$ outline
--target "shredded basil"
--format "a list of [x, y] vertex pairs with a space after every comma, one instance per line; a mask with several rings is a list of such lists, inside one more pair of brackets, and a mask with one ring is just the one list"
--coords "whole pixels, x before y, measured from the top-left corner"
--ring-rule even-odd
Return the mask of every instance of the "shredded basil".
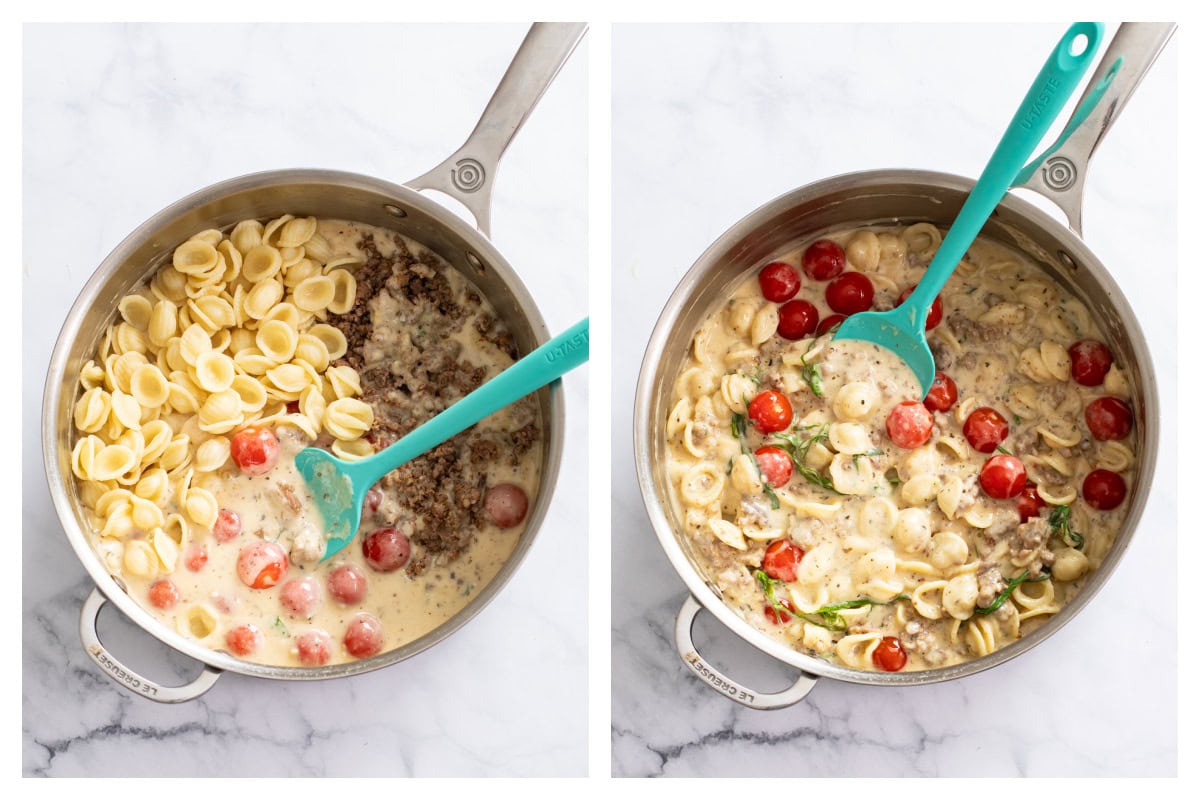
[[1002, 454], [1012, 456], [1012, 453], [1003, 447], [998, 444], [995, 449]]
[[763, 570], [759, 569], [754, 571], [754, 576], [764, 592], [768, 601], [779, 616], [780, 621], [784, 620], [785, 613], [789, 618], [793, 612], [781, 603], [775, 596], [776, 586], [782, 586], [784, 582], [770, 577]]
[[857, 465], [859, 459], [865, 457], [871, 457], [880, 456], [884, 454], [882, 450], [878, 449], [875, 449], [867, 452], [855, 454], [852, 455], [852, 460], [855, 465]]
[[805, 461], [809, 451], [814, 445], [828, 440], [829, 423], [818, 426], [803, 426], [797, 430], [808, 430], [816, 427], [816, 432], [806, 439], [801, 439], [794, 433], [789, 434], [775, 433], [774, 437], [778, 445], [790, 456], [797, 471], [806, 481], [837, 494], [843, 494], [834, 488], [830, 478], [821, 474], [816, 470], [808, 466]]
[[272, 627], [279, 631], [284, 636], [290, 638], [290, 632], [279, 616], [277, 616], [273, 622]]
[[[808, 614], [801, 614], [800, 617], [806, 621], [832, 631], [846, 631], [849, 625], [839, 612], [845, 610], [867, 606], [888, 605], [897, 601], [910, 599], [904, 594], [900, 594], [887, 601], [877, 601], [867, 598], [862, 598], [825, 605]], [[810, 617], [817, 617], [820, 619], [814, 619]]]
[[1083, 535], [1072, 527], [1070, 519], [1071, 510], [1069, 505], [1059, 505], [1054, 507], [1049, 517], [1049, 522], [1053, 530], [1061, 537], [1064, 544], [1078, 550], [1082, 550], [1085, 542]]
[[732, 435], [736, 438], [740, 439], [744, 437], [746, 433], [747, 418], [743, 415], [735, 412], [732, 416], [731, 429]]
[[1047, 573], [1030, 578], [1029, 570], [1025, 569], [1015, 578], [1008, 580], [1008, 585], [987, 608], [975, 608], [976, 614], [983, 616], [989, 615], [995, 612], [1004, 604], [1019, 585], [1026, 582], [1039, 582], [1047, 579], [1051, 576]]

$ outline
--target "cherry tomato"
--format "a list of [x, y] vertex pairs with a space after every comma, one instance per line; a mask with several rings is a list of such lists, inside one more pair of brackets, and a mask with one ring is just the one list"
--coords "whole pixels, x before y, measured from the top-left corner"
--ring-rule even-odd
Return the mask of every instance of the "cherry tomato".
[[1110, 510], [1115, 508], [1123, 502], [1127, 492], [1126, 484], [1119, 474], [1103, 469], [1096, 469], [1087, 475], [1083, 481], [1082, 492], [1084, 500], [1093, 507], [1099, 510]]
[[781, 611], [769, 602], [765, 604], [763, 609], [765, 617], [774, 624], [782, 624], [790, 621], [792, 615], [787, 612], [795, 613], [795, 606], [788, 600], [784, 599], [777, 602], [789, 611]]
[[383, 626], [380, 620], [368, 613], [358, 613], [347, 627], [343, 640], [346, 650], [353, 656], [357, 658], [366, 658], [376, 655], [382, 650], [383, 642]]
[[1071, 375], [1077, 383], [1087, 386], [1096, 386], [1101, 384], [1113, 361], [1111, 353], [1103, 343], [1093, 340], [1083, 340], [1073, 343], [1068, 351], [1071, 364]]
[[805, 300], [793, 300], [786, 303], [779, 308], [779, 320], [777, 328], [777, 332], [780, 337], [790, 340], [798, 340], [813, 333], [817, 328], [819, 313], [816, 307], [812, 303]]
[[837, 276], [844, 271], [846, 260], [844, 250], [836, 243], [830, 240], [822, 239], [814, 242], [807, 248], [802, 256], [802, 269], [807, 276], [815, 280], [828, 280]]
[[1024, 522], [1033, 517], [1038, 516], [1040, 509], [1046, 505], [1045, 501], [1041, 497], [1038, 493], [1036, 484], [1028, 483], [1016, 499], [1016, 507], [1020, 517], [1020, 521]]
[[780, 539], [774, 541], [769, 545], [763, 558], [762, 569], [769, 577], [783, 581], [790, 582], [795, 580], [797, 569], [806, 552], [789, 539]]
[[242, 532], [242, 523], [238, 514], [230, 509], [223, 508], [219, 510], [217, 520], [213, 527], [213, 533], [218, 542], [225, 543], [235, 538]]
[[363, 538], [362, 548], [365, 559], [369, 567], [382, 572], [392, 572], [404, 566], [409, 560], [411, 553], [411, 544], [408, 536], [394, 528], [382, 528], [373, 531]]
[[910, 449], [921, 446], [930, 438], [933, 427], [933, 416], [929, 409], [917, 401], [903, 401], [892, 408], [886, 419], [886, 427], [889, 437], [894, 443], [903, 448]]
[[328, 590], [330, 595], [339, 602], [348, 605], [356, 604], [364, 600], [367, 590], [367, 579], [363, 572], [354, 564], [344, 564], [331, 571], [328, 580]]
[[238, 556], [237, 565], [238, 576], [246, 586], [257, 589], [269, 588], [277, 584], [286, 572], [288, 568], [287, 554], [278, 543], [259, 540], [243, 547]]
[[792, 407], [786, 396], [776, 391], [767, 390], [758, 394], [748, 405], [748, 415], [751, 421], [759, 432], [765, 434], [784, 430], [791, 424], [793, 415]]
[[833, 311], [847, 315], [865, 311], [871, 308], [874, 297], [874, 287], [870, 280], [865, 274], [858, 272], [848, 272], [839, 276], [827, 286], [825, 295], [827, 303]]
[[233, 459], [242, 472], [253, 476], [264, 475], [271, 470], [277, 462], [279, 450], [279, 440], [271, 429], [260, 426], [250, 426], [235, 432], [230, 443], [230, 452]]
[[932, 385], [924, 401], [924, 405], [931, 411], [947, 411], [958, 401], [958, 390], [956, 384], [949, 376], [942, 372], [936, 372]]
[[244, 624], [229, 630], [226, 635], [226, 645], [235, 655], [244, 656], [253, 653], [261, 644], [264, 638], [262, 633], [254, 624]]
[[196, 544], [192, 544], [187, 549], [185, 553], [185, 565], [189, 571], [198, 572], [206, 563], [208, 559], [208, 555], [207, 550], [204, 545]]
[[903, 645], [897, 637], [891, 636], [884, 636], [872, 654], [872, 662], [881, 670], [891, 672], [901, 671], [907, 662], [907, 654]]
[[1087, 426], [1095, 438], [1101, 440], [1119, 440], [1128, 435], [1132, 427], [1133, 416], [1130, 407], [1123, 401], [1117, 398], [1106, 396], [1093, 401], [1085, 408], [1085, 418]]
[[776, 488], [786, 485], [790, 479], [793, 471], [793, 463], [791, 457], [781, 447], [768, 445], [762, 447], [755, 451], [755, 456], [760, 470], [771, 485]]
[[314, 578], [310, 577], [290, 580], [283, 584], [280, 590], [280, 601], [282, 606], [291, 617], [305, 619], [310, 618], [320, 606], [322, 599], [320, 586]]
[[970, 445], [979, 452], [990, 453], [1008, 436], [1008, 425], [1006, 419], [997, 411], [989, 407], [982, 407], [972, 411], [964, 423], [963, 432]]
[[363, 511], [364, 515], [370, 513], [374, 513], [378, 510], [383, 498], [383, 491], [377, 486], [372, 486], [367, 492], [364, 498], [364, 504]]
[[332, 640], [328, 633], [322, 630], [311, 630], [297, 636], [294, 641], [298, 658], [301, 663], [306, 666], [320, 666], [325, 664], [329, 661], [332, 651]]
[[764, 267], [759, 273], [758, 278], [761, 290], [765, 299], [775, 303], [783, 303], [794, 297], [801, 287], [801, 280], [795, 268], [784, 262], [773, 262]]
[[[929, 330], [933, 328], [941, 322], [943, 315], [943, 307], [940, 295], [936, 295], [934, 300], [928, 313], [926, 318], [925, 329]], [[915, 285], [905, 290], [899, 297], [898, 305], [906, 300], [911, 295], [915, 288]]]
[[509, 483], [504, 483], [489, 488], [484, 497], [484, 510], [489, 519], [500, 528], [509, 528], [520, 524], [525, 518], [528, 507], [528, 499], [524, 490], [519, 486]]
[[1026, 471], [1021, 461], [1013, 455], [998, 454], [990, 457], [982, 466], [979, 478], [980, 486], [987, 495], [999, 499], [1009, 499], [1021, 494], [1026, 484]]
[[180, 601], [180, 593], [176, 586], [168, 579], [159, 579], [150, 585], [148, 595], [150, 603], [160, 609], [170, 609]]
[[831, 314], [820, 321], [816, 330], [817, 335], [823, 335], [829, 332], [841, 323], [846, 318], [846, 314]]

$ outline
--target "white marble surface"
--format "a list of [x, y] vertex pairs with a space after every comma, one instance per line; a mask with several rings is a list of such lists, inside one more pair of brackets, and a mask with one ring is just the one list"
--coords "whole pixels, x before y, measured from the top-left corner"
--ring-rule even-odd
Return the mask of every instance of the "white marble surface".
[[[906, 689], [883, 689], [822, 681], [802, 704], [776, 712], [748, 711], [713, 692], [687, 671], [673, 648], [673, 621], [686, 591], [651, 532], [637, 488], [631, 454], [632, 397], [643, 349], [661, 308], [680, 277], [719, 234], [765, 201], [814, 180], [849, 171], [889, 167], [925, 168], [976, 176], [1061, 30], [1060, 26], [622, 26], [613, 29], [613, 296], [620, 297], [622, 324], [615, 326], [613, 392], [613, 647], [612, 758], [614, 775], [995, 776], [1173, 775], [1176, 771], [1176, 314], [1176, 41], [1169, 46], [1095, 156], [1084, 208], [1085, 239], [1119, 280], [1146, 333], [1158, 372], [1163, 421], [1158, 473], [1138, 534], [1108, 586], [1076, 619], [1040, 647], [997, 669], [956, 682]], [[779, 690], [790, 683], [791, 670], [756, 654], [714, 624], [704, 624], [701, 651], [756, 688]]]
[[[108, 251], [147, 217], [190, 191], [251, 171], [300, 166], [343, 169], [402, 182], [436, 165], [466, 138], [525, 33], [525, 25], [375, 25], [35, 26], [24, 30], [24, 141], [23, 592], [24, 596], [23, 771], [25, 775], [234, 776], [580, 775], [586, 770], [587, 618], [586, 572], [575, 563], [581, 533], [571, 522], [586, 506], [586, 367], [565, 380], [569, 448], [549, 515], [523, 567], [489, 607], [451, 638], [409, 661], [364, 676], [322, 683], [290, 684], [225, 675], [202, 699], [172, 708], [134, 697], [107, 680], [85, 656], [77, 634], [79, 606], [91, 585], [63, 535], [45, 486], [38, 437], [43, 376], [54, 339], [75, 294]], [[587, 313], [587, 42], [585, 38], [504, 158], [494, 196], [493, 240], [525, 281], [554, 332]], [[117, 654], [162, 680], [199, 672], [109, 610], [101, 629]]]

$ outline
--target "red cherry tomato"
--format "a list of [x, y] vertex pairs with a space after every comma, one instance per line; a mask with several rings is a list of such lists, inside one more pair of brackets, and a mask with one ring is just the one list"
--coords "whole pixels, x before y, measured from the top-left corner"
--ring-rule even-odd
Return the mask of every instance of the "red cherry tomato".
[[1070, 359], [1072, 376], [1077, 383], [1087, 386], [1096, 386], [1101, 384], [1113, 361], [1111, 353], [1103, 343], [1093, 340], [1082, 340], [1073, 344], [1067, 351]]
[[798, 340], [813, 333], [817, 328], [819, 313], [816, 307], [811, 303], [805, 300], [793, 300], [781, 306], [779, 310], [779, 320], [777, 328], [777, 332], [780, 337], [790, 340]]
[[297, 636], [294, 641], [299, 661], [306, 666], [320, 666], [325, 664], [329, 661], [332, 651], [332, 640], [327, 632], [320, 630], [311, 630]]
[[204, 545], [196, 544], [191, 544], [185, 552], [185, 565], [189, 571], [198, 572], [206, 563], [208, 559], [208, 555], [207, 550]]
[[528, 508], [528, 499], [524, 490], [519, 486], [509, 483], [504, 483], [489, 488], [485, 494], [484, 501], [484, 510], [490, 520], [500, 528], [509, 528], [520, 524], [525, 518]]
[[778, 609], [769, 602], [765, 604], [763, 610], [766, 617], [769, 621], [776, 625], [788, 622], [791, 618], [791, 614], [797, 613], [794, 606], [789, 600], [784, 599], [778, 601], [787, 611], [782, 611]]
[[1097, 469], [1088, 474], [1083, 481], [1082, 492], [1084, 500], [1094, 508], [1104, 511], [1114, 509], [1122, 503], [1127, 493], [1127, 487], [1120, 475], [1109, 470]]
[[759, 273], [758, 278], [761, 290], [765, 299], [775, 303], [783, 303], [794, 297], [801, 287], [801, 280], [795, 268], [784, 262], [773, 262], [764, 267]]
[[344, 635], [343, 642], [348, 652], [356, 658], [366, 658], [376, 655], [382, 650], [383, 642], [383, 626], [380, 620], [370, 614], [359, 613], [349, 624]]
[[932, 412], [922, 404], [916, 401], [903, 401], [891, 409], [886, 420], [886, 427], [889, 437], [894, 443], [903, 448], [910, 449], [921, 446], [930, 438], [933, 427]]
[[780, 539], [774, 541], [768, 546], [762, 562], [762, 569], [769, 577], [783, 581], [790, 582], [795, 580], [797, 569], [806, 552], [789, 539]]
[[277, 584], [288, 569], [288, 561], [286, 553], [278, 543], [259, 540], [243, 547], [238, 556], [237, 565], [238, 576], [246, 586], [257, 589], [269, 588]]
[[235, 432], [230, 443], [230, 452], [233, 459], [242, 472], [255, 476], [266, 474], [272, 469], [278, 460], [279, 442], [273, 431], [268, 428], [259, 426], [250, 426]]
[[793, 471], [793, 463], [791, 457], [781, 447], [768, 445], [762, 447], [755, 451], [755, 456], [760, 470], [769, 483], [776, 488], [786, 485], [790, 479]]
[[238, 536], [243, 528], [239, 515], [230, 509], [223, 508], [219, 510], [217, 520], [213, 527], [213, 533], [218, 542], [227, 542]]
[[235, 655], [245, 656], [254, 652], [261, 644], [264, 638], [262, 633], [254, 624], [244, 624], [229, 630], [226, 635], [226, 645]]
[[1038, 493], [1036, 484], [1028, 483], [1016, 499], [1016, 504], [1017, 510], [1020, 516], [1020, 521], [1024, 522], [1031, 518], [1038, 516], [1040, 509], [1046, 505], [1045, 501], [1041, 497]]
[[328, 590], [330, 595], [339, 602], [348, 605], [353, 605], [361, 602], [365, 597], [367, 590], [367, 579], [363, 572], [354, 564], [345, 564], [333, 569], [328, 578]]
[[159, 579], [150, 585], [148, 595], [150, 603], [160, 609], [170, 609], [180, 601], [180, 593], [176, 586], [168, 579]]
[[964, 434], [970, 445], [979, 452], [990, 453], [1008, 436], [1008, 425], [1006, 419], [997, 411], [989, 407], [983, 407], [973, 410], [964, 423], [963, 428]]
[[404, 566], [409, 560], [411, 553], [411, 544], [408, 536], [394, 528], [380, 528], [363, 537], [362, 550], [365, 559], [369, 567], [382, 572], [392, 572]]
[[990, 457], [982, 466], [979, 478], [980, 486], [987, 495], [999, 499], [1009, 499], [1021, 494], [1026, 484], [1026, 471], [1021, 461], [1013, 455], [998, 454]]
[[931, 411], [947, 411], [958, 401], [958, 390], [956, 384], [949, 376], [942, 372], [936, 372], [932, 385], [924, 401], [924, 405]]
[[364, 503], [363, 512], [364, 516], [369, 513], [375, 513], [378, 509], [383, 499], [383, 491], [377, 486], [372, 486], [367, 492], [364, 498]]
[[817, 335], [823, 335], [829, 332], [841, 323], [846, 318], [846, 314], [831, 314], [820, 321], [816, 330]]
[[[926, 319], [925, 327], [928, 331], [933, 328], [941, 322], [943, 315], [943, 307], [940, 295], [936, 295], [934, 300], [928, 313]], [[915, 288], [915, 285], [905, 290], [899, 297], [898, 305], [906, 300], [911, 295]]]
[[806, 249], [802, 257], [802, 269], [807, 276], [815, 280], [828, 280], [837, 276], [843, 272], [846, 260], [844, 250], [836, 243], [830, 240], [823, 239], [814, 242]]
[[786, 396], [776, 391], [767, 390], [758, 394], [748, 405], [748, 415], [751, 421], [759, 432], [765, 434], [784, 430], [791, 424], [793, 415], [792, 407]]
[[871, 308], [874, 298], [874, 287], [870, 280], [865, 274], [858, 272], [849, 272], [841, 275], [835, 279], [827, 286], [825, 296], [828, 304], [833, 311], [847, 315], [865, 311]]
[[314, 578], [307, 577], [290, 580], [283, 584], [280, 590], [280, 600], [281, 604], [290, 617], [305, 619], [311, 618], [321, 604], [322, 599], [320, 586]]
[[891, 672], [901, 671], [907, 662], [907, 654], [903, 645], [897, 637], [884, 636], [872, 654], [872, 662], [881, 670]]
[[1085, 418], [1088, 428], [1097, 440], [1119, 440], [1128, 435], [1132, 427], [1133, 418], [1132, 411], [1126, 403], [1118, 398], [1105, 396], [1092, 401], [1085, 409]]

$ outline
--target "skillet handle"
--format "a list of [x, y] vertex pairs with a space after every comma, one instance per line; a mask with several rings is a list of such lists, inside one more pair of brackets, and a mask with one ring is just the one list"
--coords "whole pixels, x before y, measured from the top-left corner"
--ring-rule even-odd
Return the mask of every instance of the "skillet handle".
[[1063, 133], [1058, 140], [1026, 166], [1013, 183], [1013, 187], [1030, 189], [1050, 200], [1065, 213], [1070, 229], [1082, 238], [1081, 208], [1083, 188], [1090, 159], [1113, 123], [1174, 32], [1176, 23], [1127, 22], [1120, 25], [1085, 89]]
[[675, 637], [678, 651], [683, 661], [716, 691], [749, 708], [761, 710], [772, 710], [790, 706], [802, 701], [815, 686], [817, 678], [803, 672], [792, 686], [781, 692], [764, 694], [752, 690], [725, 675], [699, 655], [692, 637], [692, 629], [695, 619], [703, 607], [690, 593], [685, 599], [676, 621]]
[[132, 671], [109, 653], [100, 641], [97, 626], [99, 612], [108, 600], [98, 588], [94, 588], [81, 609], [80, 634], [87, 653], [109, 678], [134, 694], [162, 703], [179, 703], [193, 700], [209, 690], [222, 673], [206, 665], [200, 675], [190, 683], [177, 687], [167, 687], [152, 681]]
[[470, 136], [462, 146], [438, 166], [404, 185], [415, 190], [431, 189], [446, 193], [467, 207], [475, 218], [478, 230], [490, 238], [490, 214], [493, 183], [499, 160], [513, 138], [569, 57], [586, 31], [587, 23], [534, 23], [524, 40]]

